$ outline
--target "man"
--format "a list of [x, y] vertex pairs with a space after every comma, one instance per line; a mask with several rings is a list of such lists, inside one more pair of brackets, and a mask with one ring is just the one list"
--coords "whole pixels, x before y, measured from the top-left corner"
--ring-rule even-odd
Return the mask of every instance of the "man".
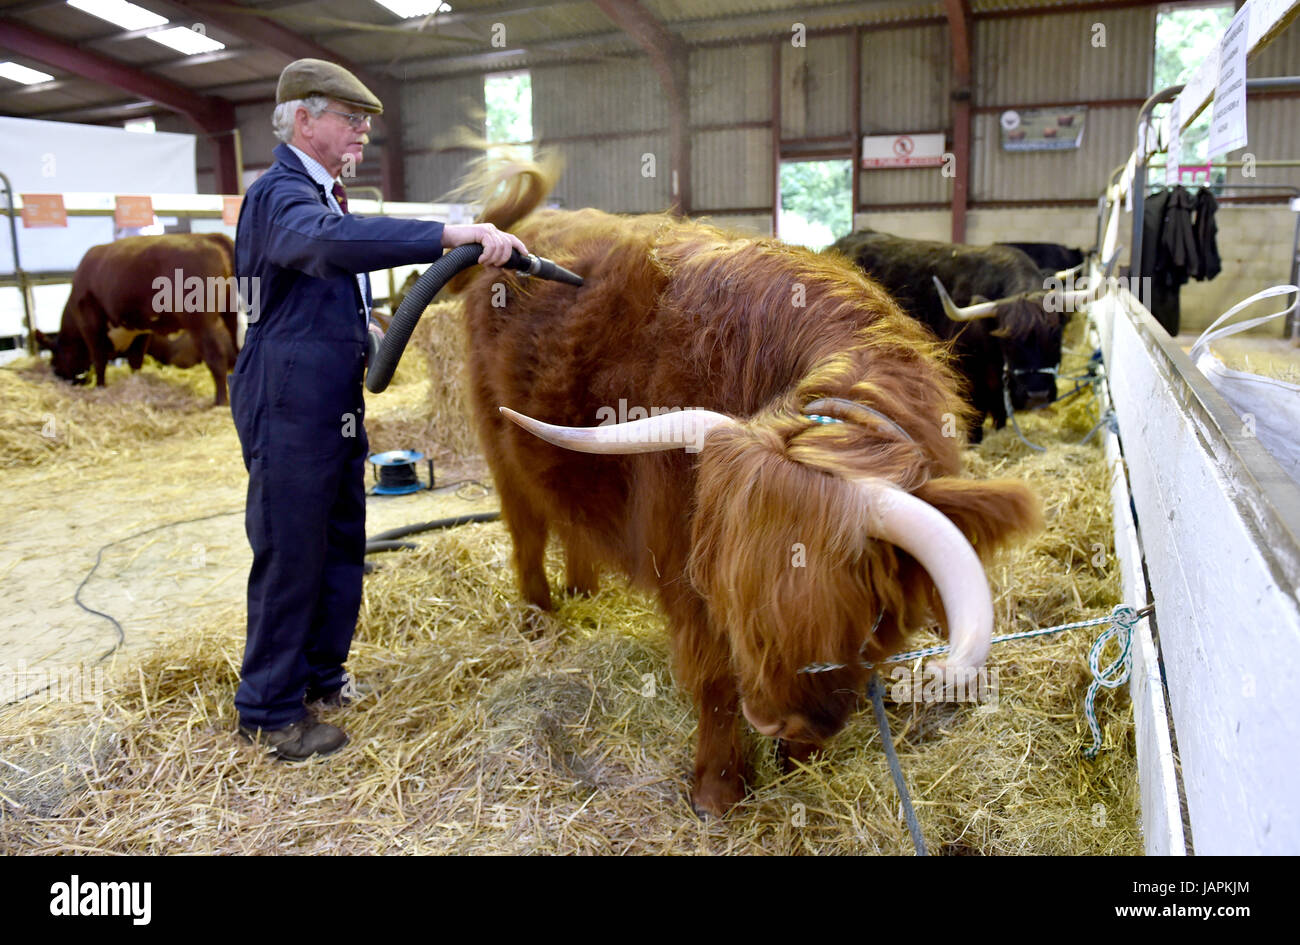
[[318, 720], [310, 704], [346, 705], [344, 667], [361, 602], [365, 529], [364, 463], [367, 453], [362, 388], [371, 297], [367, 271], [433, 261], [447, 248], [477, 241], [485, 247], [479, 263], [499, 266], [514, 249], [527, 252], [520, 241], [488, 224], [455, 226], [421, 221], [349, 216], [340, 174], [362, 160], [371, 116], [382, 113], [382, 103], [350, 72], [326, 61], [306, 59], [289, 64], [280, 75], [273, 126], [280, 141], [273, 166], [249, 188], [241, 209], [236, 242], [236, 276], [258, 280], [260, 311], [250, 313], [248, 332], [231, 381], [232, 411], [249, 477], [245, 527], [255, 556], [249, 578], [247, 643], [236, 702], [242, 734], [290, 760], [336, 751], [348, 740], [343, 730]]

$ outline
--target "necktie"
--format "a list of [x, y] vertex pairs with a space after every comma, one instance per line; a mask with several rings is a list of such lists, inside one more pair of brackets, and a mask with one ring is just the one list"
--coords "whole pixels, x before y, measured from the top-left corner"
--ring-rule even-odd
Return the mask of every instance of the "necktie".
[[345, 190], [340, 182], [336, 181], [333, 185], [332, 192], [340, 208], [344, 214], [348, 214], [348, 204]]

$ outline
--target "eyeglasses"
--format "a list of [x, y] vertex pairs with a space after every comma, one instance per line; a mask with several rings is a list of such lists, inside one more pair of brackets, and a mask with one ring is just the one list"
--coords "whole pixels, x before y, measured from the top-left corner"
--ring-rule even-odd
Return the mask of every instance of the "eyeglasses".
[[359, 130], [364, 127], [370, 124], [372, 120], [372, 116], [365, 113], [346, 113], [326, 108], [323, 111], [336, 115], [345, 119], [353, 129]]

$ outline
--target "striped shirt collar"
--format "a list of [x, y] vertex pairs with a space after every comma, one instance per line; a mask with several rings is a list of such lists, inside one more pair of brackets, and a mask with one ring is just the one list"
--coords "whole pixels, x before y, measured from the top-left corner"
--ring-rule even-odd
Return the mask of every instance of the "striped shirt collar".
[[341, 213], [342, 209], [338, 207], [333, 195], [333, 187], [335, 183], [341, 183], [338, 179], [330, 175], [327, 169], [315, 159], [297, 147], [291, 144], [287, 145], [298, 157], [311, 178], [323, 187], [331, 202], [331, 206]]

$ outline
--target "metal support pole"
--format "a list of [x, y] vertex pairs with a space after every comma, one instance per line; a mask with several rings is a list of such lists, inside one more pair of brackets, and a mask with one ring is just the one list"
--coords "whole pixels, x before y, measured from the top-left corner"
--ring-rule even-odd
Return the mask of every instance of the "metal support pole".
[[10, 179], [0, 171], [0, 176], [6, 195], [6, 213], [8, 218], [14, 264], [14, 274], [18, 289], [22, 298], [24, 313], [24, 322], [27, 333], [27, 349], [29, 354], [33, 356], [37, 353], [34, 322], [26, 277], [21, 266], [16, 224], [14, 214], [14, 195]]

